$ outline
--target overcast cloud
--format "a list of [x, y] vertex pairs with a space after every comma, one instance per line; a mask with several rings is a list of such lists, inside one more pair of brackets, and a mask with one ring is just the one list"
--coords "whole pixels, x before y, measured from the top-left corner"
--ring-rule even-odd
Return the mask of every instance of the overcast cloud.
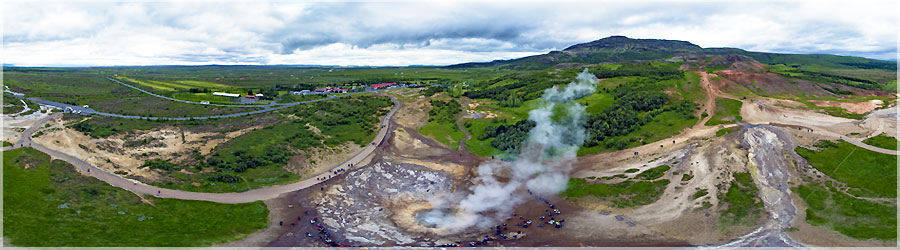
[[821, 1], [767, 1], [687, 2], [653, 1], [534, 3], [499, 2], [488, 4], [472, 2], [432, 3], [380, 2], [190, 2], [186, 3], [148, 2], [6, 2], [2, 4], [3, 38], [3, 63], [27, 66], [82, 66], [184, 64], [308, 64], [331, 65], [438, 65], [512, 58], [544, 53], [613, 35], [624, 35], [629, 37], [685, 40], [704, 47], [735, 47], [753, 51], [788, 53], [824, 53], [892, 60], [897, 58], [898, 5], [895, 1]]

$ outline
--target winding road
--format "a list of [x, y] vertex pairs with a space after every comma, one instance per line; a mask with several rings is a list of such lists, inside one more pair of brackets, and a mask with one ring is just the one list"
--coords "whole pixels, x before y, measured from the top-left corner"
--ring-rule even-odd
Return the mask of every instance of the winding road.
[[[333, 172], [350, 164], [356, 165], [373, 153], [383, 142], [391, 128], [391, 120], [396, 112], [402, 105], [396, 98], [390, 97], [394, 104], [393, 108], [384, 116], [379, 124], [380, 129], [372, 143], [365, 146], [352, 157], [334, 166], [328, 171], [301, 181], [285, 185], [273, 186], [237, 193], [210, 193], [192, 192], [160, 188], [124, 178], [118, 175], [107, 172], [82, 160], [32, 141], [31, 135], [39, 128], [52, 119], [57, 119], [61, 117], [62, 113], [57, 113], [42, 119], [32, 125], [23, 132], [20, 140], [11, 147], [4, 147], [2, 150], [6, 150], [30, 146], [53, 157], [70, 163], [78, 170], [87, 175], [94, 177], [111, 185], [136, 193], [165, 198], [171, 198], [189, 200], [201, 200], [222, 203], [244, 203], [271, 199], [285, 193], [303, 189], [325, 181], [334, 176]], [[375, 93], [384, 96], [380, 93]]]
[[[291, 103], [283, 104], [256, 105], [252, 107], [263, 108], [259, 110], [231, 114], [207, 116], [189, 117], [155, 117], [143, 116], [125, 115], [109, 113], [97, 111], [91, 108], [86, 108], [78, 106], [56, 102], [46, 100], [32, 97], [28, 99], [38, 103], [50, 106], [64, 110], [67, 108], [77, 111], [84, 115], [97, 115], [121, 118], [130, 119], [166, 120], [198, 120], [222, 118], [236, 117], [262, 113], [291, 107], [299, 105], [334, 99], [344, 97], [368, 93], [372, 93], [374, 91], [366, 91], [337, 96], [331, 96], [327, 98]], [[198, 104], [199, 105], [207, 105], [205, 104]], [[187, 102], [182, 100], [180, 101]]]

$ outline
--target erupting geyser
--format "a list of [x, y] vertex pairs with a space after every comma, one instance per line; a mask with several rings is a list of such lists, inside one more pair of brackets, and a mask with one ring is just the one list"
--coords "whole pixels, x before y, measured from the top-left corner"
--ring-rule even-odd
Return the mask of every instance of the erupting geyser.
[[[473, 226], [483, 228], [491, 226], [511, 213], [515, 207], [523, 202], [528, 192], [544, 195], [559, 193], [565, 189], [572, 164], [577, 160], [576, 154], [586, 137], [584, 125], [587, 119], [584, 107], [573, 100], [595, 93], [598, 79], [585, 69], [575, 80], [561, 89], [555, 86], [545, 90], [541, 98], [543, 106], [529, 112], [529, 119], [535, 122], [536, 126], [529, 132], [529, 136], [523, 143], [519, 156], [513, 162], [489, 162], [477, 168], [478, 177], [474, 180], [479, 183], [471, 188], [472, 193], [461, 198], [453, 196], [431, 201], [432, 209], [421, 212], [416, 216], [422, 216], [419, 224], [428, 225], [451, 232], [457, 232]], [[496, 176], [502, 173], [507, 182], [501, 182]], [[456, 210], [453, 214], [440, 211]]]

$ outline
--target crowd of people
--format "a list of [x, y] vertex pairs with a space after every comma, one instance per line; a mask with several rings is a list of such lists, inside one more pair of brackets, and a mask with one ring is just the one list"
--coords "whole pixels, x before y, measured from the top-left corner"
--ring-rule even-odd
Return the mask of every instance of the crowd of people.
[[[468, 243], [468, 245], [473, 247], [481, 245], [486, 245], [493, 241], [502, 240], [514, 240], [523, 237], [528, 229], [536, 230], [536, 228], [552, 227], [556, 229], [560, 229], [564, 227], [565, 219], [559, 218], [561, 212], [551, 201], [539, 196], [534, 196], [530, 190], [529, 192], [536, 200], [544, 203], [547, 207], [540, 216], [527, 217], [514, 213], [506, 219], [505, 223], [496, 225], [493, 229], [493, 235], [486, 235]], [[446, 244], [437, 247], [447, 247], [462, 246], [462, 242], [458, 241], [454, 243]]]

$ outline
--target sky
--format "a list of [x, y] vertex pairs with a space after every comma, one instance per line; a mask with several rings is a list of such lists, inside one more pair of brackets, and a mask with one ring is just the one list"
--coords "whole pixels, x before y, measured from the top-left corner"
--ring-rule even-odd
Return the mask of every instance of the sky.
[[2, 5], [2, 62], [19, 66], [197, 65], [216, 64], [271, 65], [289, 64], [312, 65], [369, 66], [440, 65], [515, 58], [549, 52], [614, 35], [642, 38], [667, 39], [688, 41], [703, 47], [734, 47], [752, 51], [784, 53], [819, 53], [856, 56], [887, 60], [897, 60], [898, 4], [894, 1], [734, 1], [584, 1], [550, 2], [494, 1], [486, 3], [470, 1], [394, 2], [286, 1], [204, 1], [174, 2], [120, 1], [116, 2], [88, 1], [51, 2], [41, 1], [5, 1]]

